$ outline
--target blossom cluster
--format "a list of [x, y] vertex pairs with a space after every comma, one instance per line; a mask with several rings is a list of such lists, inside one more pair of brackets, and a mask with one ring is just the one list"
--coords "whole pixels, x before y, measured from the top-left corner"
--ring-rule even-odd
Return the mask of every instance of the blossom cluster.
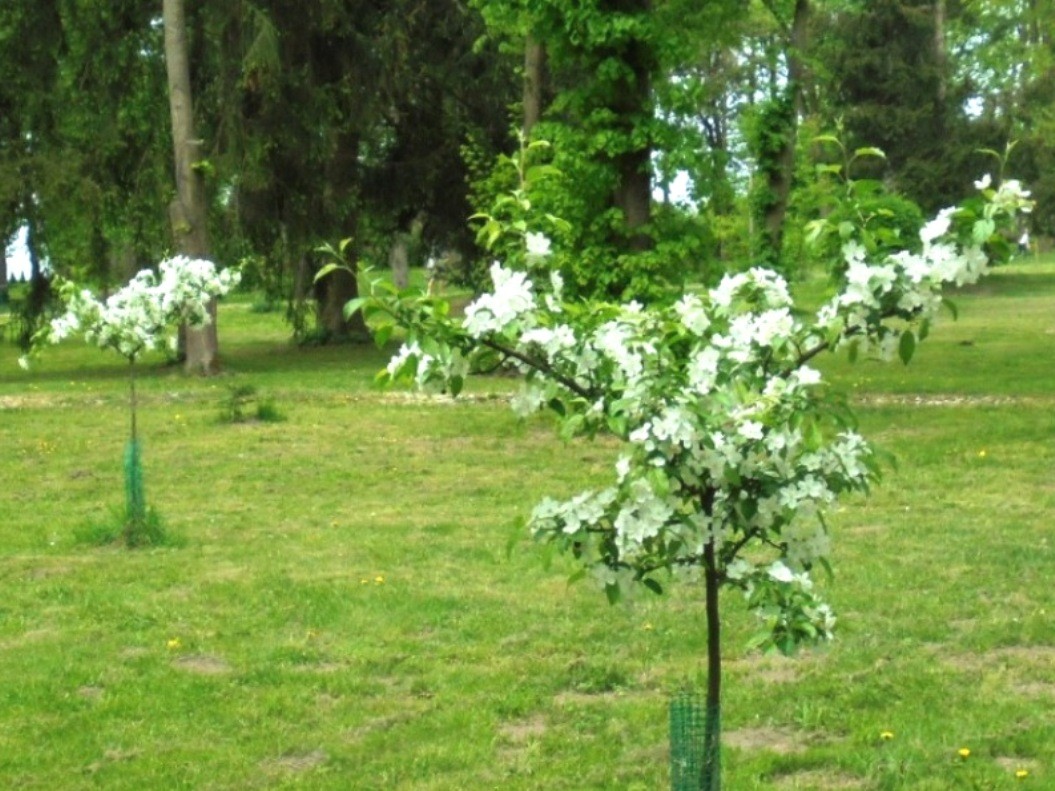
[[83, 334], [88, 342], [103, 348], [111, 348], [132, 362], [145, 350], [160, 348], [170, 338], [167, 334], [170, 328], [184, 322], [195, 327], [205, 326], [211, 321], [208, 307], [211, 300], [229, 293], [239, 282], [240, 272], [230, 269], [218, 270], [211, 261], [180, 256], [163, 260], [156, 270], [142, 269], [125, 286], [101, 302], [88, 289], [80, 289], [67, 282], [61, 288], [66, 310], [45, 328], [43, 340], [57, 342], [76, 334]]
[[[835, 617], [815, 593], [809, 571], [826, 560], [830, 545], [824, 514], [843, 493], [865, 490], [878, 473], [875, 454], [830, 398], [820, 373], [808, 363], [817, 355], [855, 342], [887, 358], [921, 327], [940, 308], [942, 286], [975, 282], [988, 261], [984, 248], [1001, 220], [1030, 204], [1014, 181], [997, 190], [980, 181], [984, 202], [980, 214], [946, 209], [921, 230], [919, 253], [902, 252], [874, 262], [862, 246], [850, 242], [842, 250], [848, 266], [844, 288], [810, 320], [795, 308], [787, 282], [778, 274], [760, 267], [725, 276], [717, 286], [702, 293], [687, 293], [671, 306], [563, 305], [557, 275], [543, 292], [523, 273], [492, 265], [493, 289], [466, 307], [464, 323], [454, 330], [446, 316], [410, 325], [410, 339], [388, 366], [387, 375], [437, 389], [478, 360], [505, 362], [521, 370], [524, 386], [512, 405], [523, 414], [549, 405], [561, 416], [566, 433], [609, 431], [625, 441], [611, 486], [562, 500], [546, 498], [534, 508], [529, 525], [536, 537], [554, 542], [577, 557], [611, 594], [638, 582], [658, 590], [660, 573], [692, 578], [706, 568], [718, 571], [723, 583], [740, 588], [767, 623], [776, 646], [830, 636]], [[549, 247], [533, 238], [534, 253], [541, 254]]]

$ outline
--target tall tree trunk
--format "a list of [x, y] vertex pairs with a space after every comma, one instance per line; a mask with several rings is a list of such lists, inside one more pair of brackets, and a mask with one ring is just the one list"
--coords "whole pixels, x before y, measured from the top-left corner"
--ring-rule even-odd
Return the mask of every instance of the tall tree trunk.
[[[634, 251], [642, 251], [651, 248], [651, 239], [642, 231], [651, 219], [652, 169], [652, 144], [646, 141], [616, 156], [614, 162], [618, 175], [618, 182], [613, 195], [612, 205], [623, 213], [629, 235], [629, 248]], [[634, 132], [643, 119], [652, 117], [651, 103], [653, 56], [646, 41], [636, 40], [628, 44], [623, 61], [630, 71], [619, 89], [612, 109], [626, 126], [625, 134], [636, 137]], [[650, 0], [617, 0], [613, 10], [644, 13], [650, 10]]]
[[773, 167], [767, 173], [768, 185], [772, 198], [762, 219], [765, 246], [773, 263], [780, 263], [783, 246], [783, 232], [793, 183], [798, 124], [803, 111], [804, 82], [805, 76], [804, 54], [808, 44], [809, 0], [796, 0], [787, 51], [788, 81], [786, 88], [786, 103], [782, 144]]
[[50, 282], [44, 272], [41, 259], [42, 245], [40, 226], [35, 199], [31, 191], [31, 184], [23, 185], [27, 191], [22, 200], [26, 228], [25, 243], [30, 265], [28, 291], [22, 307], [22, 326], [18, 340], [20, 347], [28, 351], [33, 336], [45, 321], [44, 312], [51, 294]]
[[343, 129], [334, 133], [334, 153], [327, 164], [323, 175], [328, 185], [322, 196], [322, 205], [328, 207], [338, 217], [342, 235], [346, 235], [354, 241], [345, 248], [343, 262], [349, 270], [338, 269], [316, 284], [317, 320], [326, 342], [367, 341], [370, 337], [360, 311], [345, 319], [343, 306], [359, 296], [357, 273], [359, 264], [360, 174], [361, 134], [355, 130]]
[[541, 117], [543, 110], [546, 74], [546, 51], [543, 43], [528, 34], [525, 43], [524, 76], [523, 81], [523, 135], [525, 139], [529, 139], [533, 129]]
[[944, 115], [948, 84], [947, 69], [948, 58], [947, 58], [945, 33], [946, 27], [946, 0], [934, 0], [934, 60], [938, 70], [938, 112]]
[[7, 303], [8, 281], [7, 245], [5, 240], [3, 249], [0, 252], [0, 305]]
[[345, 342], [349, 341], [362, 342], [369, 340], [369, 333], [359, 311], [346, 319], [344, 315], [344, 307], [349, 301], [358, 297], [358, 286], [356, 277], [350, 272], [344, 269], [337, 269], [319, 282], [320, 290], [318, 294], [318, 318], [320, 326], [324, 330], [326, 342]]
[[[170, 104], [175, 167], [176, 197], [170, 205], [170, 220], [177, 249], [188, 257], [208, 258], [207, 211], [204, 177], [195, 165], [202, 160], [202, 141], [195, 136], [186, 29], [185, 0], [163, 0], [164, 42]], [[210, 323], [202, 328], [184, 328], [181, 332], [185, 342], [185, 371], [211, 376], [219, 371], [216, 303], [214, 299], [209, 305]]]

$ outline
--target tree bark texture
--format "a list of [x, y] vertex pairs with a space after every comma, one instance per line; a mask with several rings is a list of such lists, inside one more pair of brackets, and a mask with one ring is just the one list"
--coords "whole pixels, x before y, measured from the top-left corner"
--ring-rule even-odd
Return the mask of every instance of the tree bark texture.
[[525, 139], [529, 139], [534, 127], [541, 118], [543, 110], [544, 96], [546, 77], [546, 50], [542, 43], [529, 35], [525, 42], [524, 76], [523, 83], [523, 134]]
[[946, 28], [946, 0], [934, 0], [934, 59], [939, 71], [938, 78], [938, 111], [942, 113], [946, 101], [948, 81], [948, 63], [945, 32]]
[[[207, 227], [207, 208], [203, 173], [195, 165], [202, 161], [202, 142], [195, 135], [184, 0], [163, 0], [164, 43], [169, 92], [175, 167], [176, 197], [170, 205], [170, 221], [176, 246], [181, 253], [194, 258], [207, 258], [209, 254]], [[185, 371], [210, 376], [219, 371], [216, 300], [209, 305], [210, 323], [202, 328], [181, 328], [181, 338], [185, 339]]]
[[805, 73], [804, 54], [808, 45], [809, 0], [796, 0], [793, 19], [790, 30], [786, 57], [788, 70], [787, 99], [789, 104], [782, 146], [777, 158], [776, 167], [768, 172], [768, 185], [773, 198], [763, 218], [763, 232], [766, 236], [766, 246], [778, 262], [783, 248], [783, 232], [794, 175], [798, 123], [803, 111], [803, 104]]
[[[623, 213], [629, 235], [629, 246], [632, 251], [643, 251], [651, 248], [651, 239], [641, 230], [651, 221], [652, 175], [652, 144], [644, 141], [615, 156], [614, 163], [618, 176], [618, 182], [613, 194], [612, 205]], [[633, 127], [652, 114], [652, 75], [654, 58], [648, 41], [633, 40], [623, 45], [625, 49], [621, 57], [629, 72], [615, 92], [616, 96], [611, 109], [628, 127], [625, 132], [633, 137]], [[651, 0], [619, 0], [612, 4], [612, 11], [648, 13]]]
[[360, 311], [356, 312], [347, 320], [344, 315], [344, 306], [359, 295], [357, 279], [353, 274], [345, 269], [337, 269], [318, 282], [316, 293], [319, 326], [325, 333], [325, 342], [368, 341], [370, 336]]

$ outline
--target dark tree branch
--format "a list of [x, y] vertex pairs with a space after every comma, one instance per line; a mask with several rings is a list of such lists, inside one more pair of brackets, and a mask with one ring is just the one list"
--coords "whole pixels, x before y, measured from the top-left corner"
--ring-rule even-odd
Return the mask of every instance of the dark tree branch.
[[504, 355], [508, 359], [515, 359], [534, 369], [540, 373], [558, 383], [575, 394], [585, 399], [592, 401], [596, 399], [598, 394], [591, 390], [584, 387], [573, 379], [557, 371], [545, 361], [534, 358], [515, 349], [510, 348], [490, 338], [483, 338], [479, 342], [484, 346]]

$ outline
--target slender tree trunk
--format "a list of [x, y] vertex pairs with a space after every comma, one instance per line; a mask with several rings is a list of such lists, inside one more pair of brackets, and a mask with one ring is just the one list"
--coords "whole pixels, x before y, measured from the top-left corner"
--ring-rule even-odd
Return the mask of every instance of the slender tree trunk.
[[534, 127], [540, 119], [543, 111], [543, 107], [546, 79], [546, 51], [544, 45], [529, 34], [525, 42], [524, 76], [523, 83], [523, 134], [525, 139], [529, 139]]
[[[701, 791], [721, 791], [721, 693], [722, 671], [721, 638], [719, 596], [721, 577], [714, 539], [705, 546], [704, 553], [705, 608], [707, 635], [707, 690], [705, 704], [705, 720], [703, 774], [700, 785]], [[714, 491], [709, 491], [704, 498], [704, 510], [709, 516], [713, 511]]]
[[[196, 164], [203, 160], [201, 140], [195, 136], [184, 0], [163, 0], [165, 56], [168, 80], [175, 167], [176, 197], [170, 206], [170, 220], [177, 249], [185, 255], [198, 258], [208, 257], [207, 212], [204, 178]], [[218, 347], [216, 303], [214, 299], [209, 305], [210, 323], [202, 328], [181, 328], [181, 338], [185, 339], [185, 371], [207, 375], [217, 374], [220, 365]]]
[[4, 304], [7, 300], [8, 284], [8, 267], [6, 249], [6, 240], [2, 251], [0, 249], [0, 305]]
[[393, 239], [388, 258], [389, 266], [392, 273], [393, 284], [398, 288], [402, 289], [407, 287], [409, 279], [409, 234], [402, 231], [397, 231]]

